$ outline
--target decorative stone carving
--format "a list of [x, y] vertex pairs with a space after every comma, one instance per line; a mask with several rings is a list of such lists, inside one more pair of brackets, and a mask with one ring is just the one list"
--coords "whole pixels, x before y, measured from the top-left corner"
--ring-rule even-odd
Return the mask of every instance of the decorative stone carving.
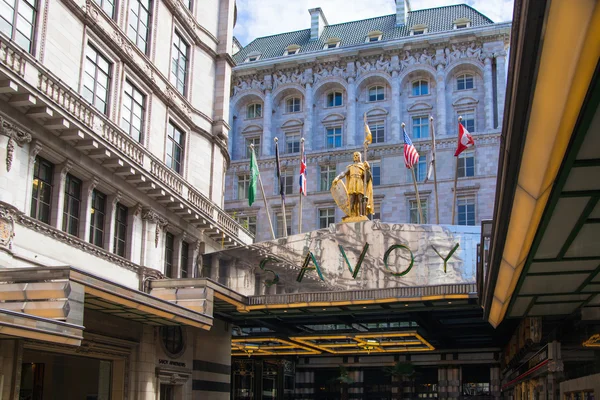
[[86, 0], [85, 7], [85, 11], [86, 17], [87, 17], [93, 21], [96, 22], [98, 21], [98, 11], [95, 6], [94, 1], [90, 0]]
[[68, 173], [72, 168], [74, 164], [73, 163], [72, 161], [67, 159], [62, 165], [62, 167], [60, 170], [61, 177], [61, 181], [63, 181]]
[[9, 249], [7, 250], [12, 250], [12, 240], [15, 235], [14, 230], [14, 210], [0, 203], [0, 246]]
[[89, 183], [88, 190], [88, 196], [91, 196], [93, 191], [97, 186], [99, 182], [99, 180], [95, 177], [93, 177], [91, 182]]
[[143, 206], [141, 203], [137, 203], [134, 210], [134, 216], [138, 216], [142, 212]]
[[142, 219], [152, 222], [156, 224], [155, 233], [155, 247], [158, 247], [158, 244], [161, 230], [164, 230], [168, 225], [168, 221], [162, 217], [152, 209], [143, 209]]
[[30, 149], [29, 158], [29, 162], [32, 163], [36, 160], [35, 159], [41, 150], [42, 149], [42, 145], [38, 142], [36, 141], [31, 144]]
[[25, 144], [31, 142], [32, 138], [30, 134], [19, 128], [15, 125], [6, 120], [2, 119], [1, 121], [0, 134], [8, 137], [6, 162], [6, 166], [8, 173], [12, 167], [12, 163], [14, 159], [14, 147], [15, 141], [20, 148]]

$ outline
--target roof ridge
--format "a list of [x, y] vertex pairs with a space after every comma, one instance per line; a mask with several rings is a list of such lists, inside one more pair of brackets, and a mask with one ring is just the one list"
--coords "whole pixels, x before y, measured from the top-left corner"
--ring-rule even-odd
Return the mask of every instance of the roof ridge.
[[279, 36], [292, 33], [308, 31], [310, 32], [310, 28], [305, 28], [307, 29], [302, 29], [298, 30], [285, 32], [269, 35], [258, 37], [256, 38], [246, 46], [244, 47], [246, 47], [251, 43], [259, 39], [268, 38], [276, 36]]

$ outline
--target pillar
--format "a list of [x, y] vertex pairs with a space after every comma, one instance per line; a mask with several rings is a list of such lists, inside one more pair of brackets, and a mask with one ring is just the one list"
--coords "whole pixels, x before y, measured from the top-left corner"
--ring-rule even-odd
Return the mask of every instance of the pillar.
[[265, 98], [263, 110], [263, 131], [262, 152], [262, 156], [265, 157], [270, 155], [274, 152], [270, 151], [273, 147], [273, 136], [271, 128], [272, 116], [272, 94], [270, 89], [265, 89]]
[[349, 77], [348, 80], [347, 95], [348, 99], [347, 112], [347, 120], [346, 127], [347, 131], [345, 135], [346, 139], [346, 145], [353, 148], [356, 144], [356, 138], [358, 134], [356, 130], [356, 85], [355, 81], [353, 77]]
[[436, 105], [437, 111], [436, 122], [437, 120], [436, 129], [436, 138], [447, 134], [446, 129], [446, 107], [445, 84], [445, 78], [444, 67], [441, 63], [437, 66], [436, 81]]
[[485, 119], [485, 127], [486, 131], [492, 130], [494, 126], [493, 97], [493, 90], [492, 67], [492, 61], [490, 57], [486, 57], [484, 61], [484, 97]]
[[548, 359], [547, 392], [547, 400], [559, 400], [561, 399], [555, 395], [559, 388], [559, 379], [564, 369], [561, 353], [561, 343], [557, 341], [553, 341], [548, 344]]
[[312, 134], [313, 132], [312, 125], [313, 127], [313, 91], [311, 83], [307, 83], [305, 87], [304, 123], [303, 130], [303, 135], [305, 139], [305, 150], [309, 152], [312, 148], [312, 143], [314, 139]]
[[[122, 194], [118, 190], [117, 193], [107, 196], [106, 206], [105, 221], [104, 239], [103, 240], [104, 244], [104, 248], [110, 252], [115, 252], [114, 241], [115, 232], [116, 226], [115, 222], [116, 218], [116, 204], [120, 201]], [[128, 241], [126, 244], [126, 248], [129, 247], [131, 243]]]
[[390, 132], [390, 138], [389, 138], [392, 143], [396, 143], [401, 142], [401, 138], [400, 111], [401, 106], [400, 103], [400, 79], [399, 75], [397, 71], [393, 71], [392, 76], [391, 83], [392, 107], [391, 111]]
[[348, 399], [362, 399], [364, 390], [364, 372], [361, 370], [356, 370], [354, 371], [349, 371], [349, 376], [354, 382], [354, 384], [348, 384]]
[[504, 108], [506, 92], [506, 68], [505, 64], [506, 56], [506, 52], [500, 52], [496, 57], [497, 90], [498, 116], [498, 128], [502, 129]]
[[490, 395], [496, 400], [500, 400], [501, 396], [501, 389], [500, 368], [497, 366], [491, 366], [490, 369]]
[[66, 178], [67, 174], [73, 166], [72, 162], [67, 159], [64, 163], [56, 167], [54, 171], [53, 182], [53, 188], [51, 210], [51, 226], [62, 231], [62, 225], [64, 205]]
[[[99, 182], [97, 178], [93, 178], [92, 180], [83, 182], [82, 187], [82, 197], [81, 204], [79, 212], [79, 229], [78, 236], [85, 241], [88, 242], [90, 241], [90, 229], [92, 216], [91, 215], [92, 195], [95, 188]], [[106, 203], [104, 207], [109, 207]]]
[[205, 331], [198, 329], [193, 329], [191, 333], [194, 335], [194, 355], [193, 360], [192, 385], [193, 391], [192, 398], [220, 400], [229, 400], [231, 389], [231, 325], [225, 322], [215, 319], [213, 327], [209, 331]]

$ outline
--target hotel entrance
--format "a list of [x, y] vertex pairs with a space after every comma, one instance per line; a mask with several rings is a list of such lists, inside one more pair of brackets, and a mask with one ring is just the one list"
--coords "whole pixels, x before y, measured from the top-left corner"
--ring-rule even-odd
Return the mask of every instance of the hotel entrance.
[[19, 400], [111, 400], [112, 361], [107, 360], [24, 349], [21, 370], [21, 383], [19, 393]]

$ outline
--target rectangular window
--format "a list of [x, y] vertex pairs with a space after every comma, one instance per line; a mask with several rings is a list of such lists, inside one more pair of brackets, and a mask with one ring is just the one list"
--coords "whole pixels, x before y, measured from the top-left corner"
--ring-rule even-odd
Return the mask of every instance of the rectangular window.
[[237, 199], [239, 200], [243, 200], [248, 198], [248, 190], [250, 182], [250, 175], [246, 174], [248, 175], [238, 175], [237, 195]]
[[35, 30], [35, 24], [37, 11], [36, 6], [36, 0], [0, 0], [0, 32], [4, 33], [20, 47], [26, 51], [31, 53], [33, 49], [33, 42]]
[[251, 150], [250, 145], [254, 144], [254, 149], [255, 155], [256, 157], [260, 157], [261, 151], [261, 144], [260, 137], [256, 137], [252, 138], [247, 138], [246, 141], [246, 158], [250, 159], [251, 155]]
[[458, 225], [468, 225], [475, 226], [475, 199], [473, 196], [457, 198]]
[[182, 241], [181, 247], [180, 266], [180, 278], [186, 278], [188, 277], [189, 257], [189, 245], [186, 241]]
[[290, 154], [291, 153], [299, 153], [300, 151], [300, 143], [301, 135], [299, 134], [286, 134], [285, 138], [286, 142], [286, 153]]
[[254, 235], [256, 235], [257, 227], [257, 217], [255, 216], [237, 216], [239, 217], [235, 217], [236, 221], [243, 227], [249, 231]]
[[[420, 154], [419, 160], [417, 164], [416, 163], [414, 167], [415, 171], [415, 176], [417, 180], [417, 182], [422, 182], [425, 180], [427, 173], [427, 155], [425, 154]], [[410, 176], [410, 180], [412, 183], [412, 172], [409, 171]]]
[[372, 137], [373, 143], [384, 143], [385, 139], [385, 125], [383, 121], [379, 121], [377, 122], [373, 122], [369, 124], [369, 128], [372, 134]]
[[459, 155], [458, 160], [458, 178], [469, 177], [474, 177], [474, 151], [464, 151]]
[[462, 90], [473, 89], [474, 86], [473, 75], [468, 74], [464, 74], [457, 77], [457, 90]]
[[319, 216], [319, 229], [321, 229], [328, 228], [330, 224], [334, 224], [335, 222], [335, 208], [324, 208], [318, 210]]
[[167, 231], [165, 239], [165, 276], [168, 278], [173, 278], [174, 248], [174, 235], [168, 232]]
[[334, 180], [336, 176], [336, 165], [326, 165], [320, 167], [320, 191], [329, 191]]
[[[295, 183], [298, 181], [293, 178], [295, 178], [293, 170], [283, 170], [281, 172], [283, 179], [284, 189], [284, 193], [287, 195], [294, 194]], [[279, 194], [279, 183], [277, 179], [277, 172], [275, 169], [275, 183], [274, 188], [276, 194]]]
[[427, 224], [428, 219], [427, 210], [428, 201], [425, 199], [420, 201], [423, 215], [423, 221], [421, 221], [420, 216], [418, 209], [418, 204], [416, 200], [410, 200], [410, 223], [415, 224]]
[[286, 104], [286, 112], [290, 113], [299, 112], [301, 111], [301, 99], [297, 97], [287, 99]]
[[342, 92], [332, 92], [327, 95], [327, 107], [331, 107], [342, 106], [343, 102]]
[[34, 163], [33, 183], [32, 192], [32, 199], [30, 215], [31, 217], [47, 224], [50, 224], [50, 218], [52, 191], [53, 164], [38, 156], [36, 156]]
[[122, 257], [125, 257], [126, 245], [128, 212], [128, 208], [120, 203], [117, 203], [115, 211], [115, 226], [114, 239], [113, 243], [114, 253]]
[[429, 88], [428, 81], [420, 80], [419, 80], [412, 83], [412, 95], [415, 96], [419, 96], [428, 95], [429, 93]]
[[124, 86], [124, 97], [122, 102], [121, 121], [121, 128], [131, 136], [135, 140], [141, 143], [144, 117], [145, 97], [129, 80], [126, 80]]
[[93, 190], [92, 195], [91, 207], [90, 214], [91, 212], [90, 227], [90, 237], [89, 242], [103, 248], [105, 215], [106, 199], [106, 195], [96, 190]]
[[379, 203], [374, 203], [374, 212], [372, 216], [372, 219], [375, 220], [381, 220], [381, 204]]
[[[276, 216], [276, 236], [278, 237], [282, 237], [284, 236], [283, 215], [282, 213], [277, 213]], [[291, 214], [291, 210], [290, 210], [286, 213], [287, 235], [289, 236], [291, 235], [292, 227]]]
[[377, 186], [381, 184], [381, 165], [380, 161], [374, 161], [372, 162], [371, 163], [371, 172], [372, 174], [373, 186]]
[[184, 153], [185, 133], [177, 127], [169, 120], [168, 129], [168, 137], [166, 149], [166, 165], [177, 173], [181, 174], [183, 171], [182, 165], [183, 161]]
[[63, 217], [63, 231], [76, 236], [78, 235], [81, 201], [81, 181], [69, 174], [66, 175]]
[[369, 89], [369, 102], [381, 101], [384, 100], [385, 96], [385, 92], [384, 87], [380, 86], [375, 86], [370, 88]]
[[340, 127], [330, 127], [332, 128], [327, 128], [327, 132], [326, 136], [327, 140], [327, 149], [337, 148], [342, 147], [342, 128]]
[[418, 116], [412, 117], [413, 131], [412, 138], [414, 139], [427, 138], [429, 135], [429, 118], [426, 116]]
[[475, 115], [474, 111], [467, 111], [462, 114], [463, 119], [462, 122], [464, 127], [471, 133], [475, 132], [475, 127], [476, 129], [475, 122]]
[[95, 0], [95, 1], [111, 19], [114, 19], [114, 9], [115, 7], [114, 0]]
[[163, 384], [162, 382], [160, 385], [160, 393], [159, 400], [174, 400], [175, 398], [175, 385]]
[[174, 32], [174, 37], [172, 53], [171, 81], [182, 95], [186, 95], [186, 80], [188, 69], [188, 62], [189, 46], [183, 39], [177, 31]]
[[258, 118], [262, 117], [262, 104], [258, 103], [253, 103], [255, 104], [250, 104], [247, 108], [247, 119], [251, 119]]
[[87, 44], [86, 51], [85, 70], [83, 78], [83, 83], [82, 94], [84, 98], [102, 113], [108, 114], [108, 99], [112, 69], [112, 65], [93, 45]]

